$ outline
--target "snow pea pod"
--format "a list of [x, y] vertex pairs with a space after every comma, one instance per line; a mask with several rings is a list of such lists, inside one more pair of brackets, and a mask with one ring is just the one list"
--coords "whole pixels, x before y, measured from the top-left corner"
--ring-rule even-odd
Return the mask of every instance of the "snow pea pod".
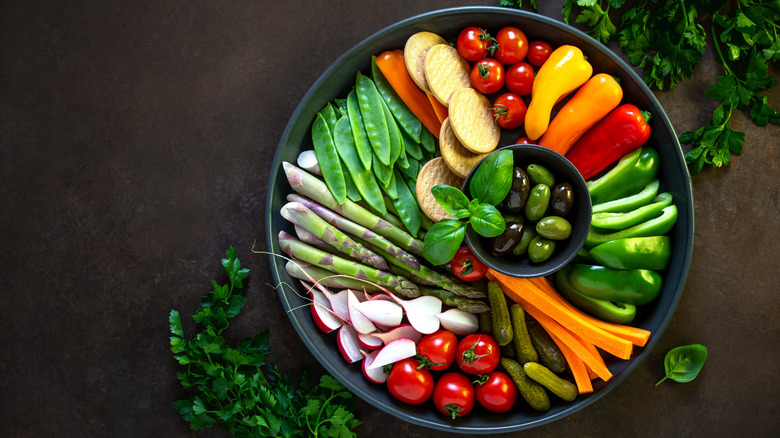
[[376, 56], [372, 56], [371, 70], [372, 74], [372, 78], [381, 97], [383, 98], [395, 119], [405, 134], [409, 135], [414, 142], [419, 142], [422, 129], [422, 123], [406, 105], [401, 98], [400, 98], [376, 64]]
[[610, 170], [599, 179], [587, 182], [587, 186], [591, 196], [592, 203], [596, 204], [613, 200], [634, 194], [642, 189], [651, 181], [656, 178], [660, 164], [660, 158], [658, 152], [652, 147], [641, 147], [627, 154]]
[[603, 234], [596, 231], [591, 227], [585, 241], [585, 248], [591, 248], [603, 243], [621, 238], [630, 237], [638, 237], [664, 235], [672, 229], [676, 222], [678, 215], [677, 207], [673, 204], [664, 208], [660, 216], [622, 230], [607, 234]]
[[421, 226], [421, 212], [415, 197], [404, 180], [403, 176], [397, 168], [394, 175], [398, 194], [397, 198], [392, 200], [392, 204], [397, 214], [408, 231], [413, 235], [417, 235]]
[[660, 293], [662, 286], [662, 278], [660, 274], [652, 270], [643, 269], [627, 270], [616, 269], [603, 266], [579, 264], [574, 264], [568, 276], [571, 286], [579, 292], [592, 298], [627, 304], [642, 305], [652, 302]]
[[620, 269], [645, 269], [662, 270], [669, 266], [671, 255], [671, 239], [667, 236], [650, 236], [646, 237], [623, 238], [604, 243], [593, 248], [590, 252], [591, 257], [598, 263], [610, 267]]
[[660, 181], [656, 178], [649, 182], [642, 191], [637, 194], [598, 204], [592, 205], [592, 213], [625, 212], [633, 210], [649, 203], [655, 198], [659, 189]]
[[390, 142], [390, 135], [382, 101], [374, 83], [371, 79], [358, 72], [357, 75], [355, 89], [360, 111], [364, 124], [368, 138], [374, 152], [381, 163], [387, 166], [391, 164], [390, 157], [391, 153]]
[[555, 283], [559, 292], [573, 305], [583, 311], [593, 316], [602, 320], [619, 324], [628, 324], [632, 322], [636, 315], [636, 306], [632, 304], [618, 303], [605, 300], [595, 299], [581, 293], [572, 286], [568, 279], [571, 270], [571, 266], [567, 266], [555, 273]]
[[347, 192], [345, 178], [341, 162], [334, 142], [333, 137], [326, 120], [322, 113], [318, 113], [312, 125], [311, 132], [313, 145], [316, 157], [321, 170], [326, 184], [336, 201], [341, 205], [345, 202]]
[[362, 164], [365, 169], [371, 169], [373, 151], [368, 138], [360, 110], [356, 92], [353, 88], [348, 95], [347, 100], [347, 113], [352, 131], [356, 148], [356, 152]]
[[652, 203], [638, 208], [630, 212], [616, 213], [601, 213], [593, 214], [591, 224], [595, 227], [610, 230], [621, 230], [658, 216], [664, 208], [671, 204], [672, 200], [672, 195], [668, 192], [664, 192], [655, 197]]
[[371, 171], [363, 167], [358, 156], [352, 130], [348, 116], [343, 116], [337, 121], [334, 131], [334, 142], [338, 153], [351, 178], [362, 197], [369, 205], [384, 215], [387, 212], [381, 190]]
[[404, 144], [403, 143], [401, 131], [393, 116], [384, 100], [380, 98], [379, 103], [385, 116], [389, 137], [389, 145], [390, 149], [389, 164], [391, 166], [403, 156], [405, 162], [405, 153], [403, 149]]

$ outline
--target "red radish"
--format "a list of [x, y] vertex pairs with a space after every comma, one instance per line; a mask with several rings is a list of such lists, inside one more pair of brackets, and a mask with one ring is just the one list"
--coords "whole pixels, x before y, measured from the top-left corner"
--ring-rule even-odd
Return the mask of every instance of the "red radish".
[[358, 303], [356, 305], [357, 310], [367, 318], [373, 322], [386, 326], [394, 327], [399, 325], [402, 321], [403, 317], [403, 308], [397, 303], [383, 299], [376, 298]]
[[371, 364], [378, 353], [378, 351], [374, 351], [366, 354], [362, 364], [362, 371], [365, 377], [370, 381], [374, 383], [381, 384], [385, 383], [387, 379], [388, 375], [381, 367], [375, 368], [367, 369]]
[[392, 301], [394, 302], [393, 298], [390, 297], [389, 294], [380, 292], [372, 295], [370, 297], [371, 300], [375, 300]]
[[363, 359], [363, 354], [359, 344], [358, 334], [353, 327], [348, 324], [344, 324], [339, 330], [337, 334], [337, 345], [344, 359], [349, 363], [354, 363]]
[[478, 317], [474, 314], [457, 308], [453, 308], [437, 315], [442, 327], [447, 330], [459, 336], [463, 336], [475, 333], [478, 331], [479, 327]]
[[388, 344], [394, 340], [403, 338], [410, 339], [416, 342], [422, 338], [422, 334], [417, 331], [409, 323], [405, 323], [382, 333], [373, 333], [372, 336], [378, 338], [384, 342], [384, 344]]
[[440, 323], [436, 315], [441, 313], [442, 301], [438, 298], [434, 296], [422, 296], [412, 299], [403, 299], [391, 294], [391, 296], [398, 304], [402, 306], [409, 322], [417, 331], [423, 334], [429, 334], [434, 332], [439, 329]]
[[383, 347], [382, 349], [378, 350], [377, 354], [371, 364], [367, 366], [367, 370], [370, 370], [383, 367], [385, 365], [391, 364], [403, 359], [415, 356], [416, 354], [416, 342], [410, 339], [396, 339]]
[[325, 333], [329, 333], [339, 328], [343, 325], [343, 321], [336, 316], [331, 310], [329, 302], [323, 293], [313, 288], [307, 288], [312, 300], [311, 310], [313, 319], [317, 327]]
[[351, 324], [358, 333], [368, 334], [377, 330], [376, 327], [371, 320], [362, 314], [358, 309], [358, 305], [360, 301], [356, 292], [350, 289], [347, 294], [350, 319]]
[[324, 293], [325, 297], [329, 300], [331, 309], [333, 310], [333, 312], [349, 323], [350, 319], [348, 304], [348, 295], [350, 294], [349, 290], [345, 289], [337, 293], [327, 292], [329, 293]]
[[372, 334], [366, 334], [358, 333], [358, 338], [360, 346], [368, 350], [377, 350], [383, 346], [383, 341]]

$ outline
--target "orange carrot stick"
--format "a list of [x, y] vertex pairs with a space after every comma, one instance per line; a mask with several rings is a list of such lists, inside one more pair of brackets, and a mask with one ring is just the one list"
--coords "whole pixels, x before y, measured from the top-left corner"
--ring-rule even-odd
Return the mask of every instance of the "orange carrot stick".
[[[594, 344], [590, 343], [583, 339], [579, 336], [575, 334], [572, 335], [581, 342], [585, 348], [593, 354], [602, 364], [606, 365], [600, 353]], [[594, 371], [589, 369], [589, 373], [591, 378], [597, 377]]]
[[402, 50], [391, 50], [382, 53], [376, 57], [376, 64], [382, 73], [399, 96], [409, 108], [433, 135], [438, 138], [441, 127], [441, 122], [438, 117], [425, 92], [420, 89], [414, 82], [408, 72], [404, 59]]
[[448, 116], [448, 108], [444, 106], [440, 101], [430, 94], [426, 94], [440, 122], [444, 123], [443, 122]]
[[603, 350], [621, 359], [630, 359], [634, 344], [627, 340], [607, 332], [595, 326], [551, 297], [541, 289], [526, 279], [507, 276], [489, 269], [488, 274], [490, 279], [497, 281], [503, 285], [505, 294], [517, 302], [521, 299], [537, 307], [540, 311], [571, 331], [580, 335]]
[[571, 371], [578, 389], [579, 394], [589, 393], [593, 392], [593, 388], [590, 373], [590, 368], [587, 367], [580, 357], [575, 354], [574, 351], [554, 334], [548, 333], [557, 346], [558, 346], [567, 362]]

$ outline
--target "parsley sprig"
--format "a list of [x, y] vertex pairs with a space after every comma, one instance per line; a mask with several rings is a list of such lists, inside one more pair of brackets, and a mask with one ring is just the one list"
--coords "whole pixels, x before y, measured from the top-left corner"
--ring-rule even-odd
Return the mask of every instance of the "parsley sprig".
[[171, 335], [170, 342], [174, 357], [184, 368], [176, 373], [184, 388], [192, 389], [193, 393], [185, 399], [172, 403], [194, 431], [214, 426], [227, 429], [233, 437], [318, 437], [352, 437], [357, 435], [351, 431], [361, 423], [353, 415], [352, 395], [336, 380], [327, 374], [323, 375], [317, 385], [311, 385], [308, 371], [304, 371], [300, 382], [296, 384], [289, 374], [282, 374], [274, 364], [267, 362], [269, 351], [269, 330], [264, 330], [232, 347], [221, 333], [230, 326], [228, 320], [237, 316], [246, 301], [245, 296], [249, 270], [241, 267], [235, 248], [231, 246], [222, 262], [230, 283], [222, 285], [212, 280], [213, 290], [202, 298], [200, 307], [192, 316], [194, 322], [202, 329], [189, 339], [185, 338], [179, 311], [172, 310], [169, 318]]

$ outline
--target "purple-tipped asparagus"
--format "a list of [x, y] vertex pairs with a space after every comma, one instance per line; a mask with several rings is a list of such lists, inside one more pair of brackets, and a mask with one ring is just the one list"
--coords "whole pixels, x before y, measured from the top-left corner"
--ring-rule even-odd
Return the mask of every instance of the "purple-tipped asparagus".
[[294, 259], [289, 261], [285, 264], [285, 268], [288, 274], [294, 278], [310, 282], [313, 280], [326, 287], [339, 290], [346, 289], [361, 290], [365, 289], [369, 293], [380, 291], [380, 288], [369, 282], [353, 278], [345, 275], [337, 274], [309, 263]]

